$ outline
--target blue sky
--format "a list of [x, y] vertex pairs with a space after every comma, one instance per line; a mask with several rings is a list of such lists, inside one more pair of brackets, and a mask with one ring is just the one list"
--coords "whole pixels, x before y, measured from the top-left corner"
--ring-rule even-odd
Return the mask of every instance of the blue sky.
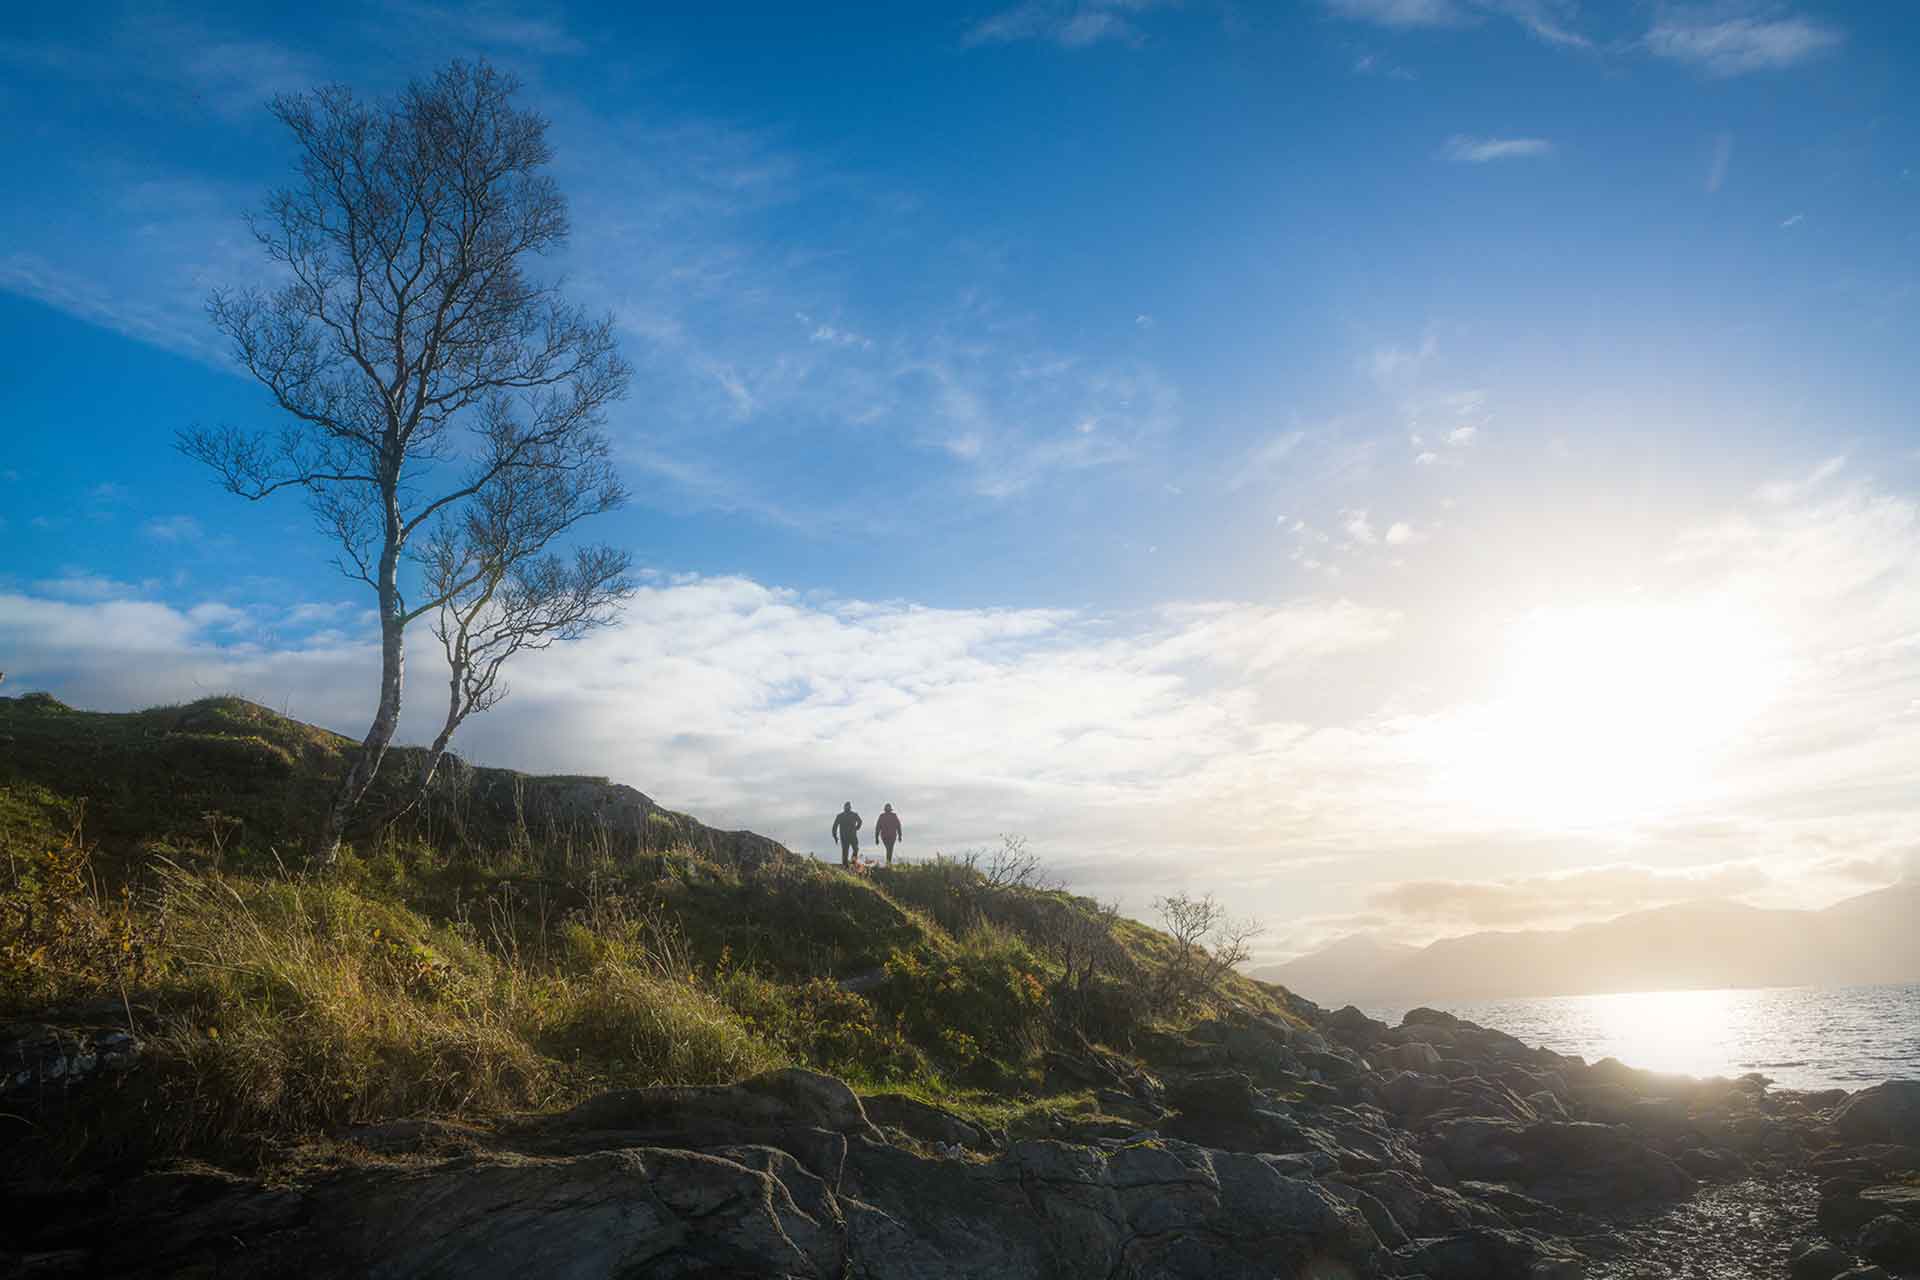
[[[593, 533], [632, 548], [651, 576], [625, 627], [522, 672], [515, 696], [455, 744], [490, 761], [611, 773], [670, 803], [811, 847], [839, 799], [896, 800], [931, 851], [1023, 830], [1081, 885], [1141, 906], [1166, 886], [1217, 887], [1272, 919], [1280, 951], [1354, 927], [1416, 937], [1490, 923], [1559, 921], [1708, 892], [1796, 902], [1890, 882], [1920, 846], [1910, 772], [1919, 708], [1915, 321], [1920, 308], [1920, 12], [1907, 5], [1560, 3], [1555, 0], [1317, 0], [1267, 5], [1088, 1], [996, 7], [359, 5], [282, 17], [251, 7], [24, 6], [0, 41], [6, 163], [24, 178], [0, 211], [0, 311], [11, 447], [0, 471], [0, 641], [9, 683], [111, 708], [229, 688], [357, 732], [372, 703], [365, 608], [292, 502], [251, 507], [222, 495], [168, 444], [192, 423], [273, 424], [260, 394], [232, 372], [200, 309], [207, 289], [264, 277], [239, 216], [287, 173], [289, 151], [263, 100], [334, 79], [379, 96], [453, 55], [495, 59], [547, 117], [576, 231], [558, 261], [574, 297], [614, 313], [636, 387], [610, 423], [635, 503]], [[1673, 753], [1636, 751], [1574, 724], [1596, 687]]]

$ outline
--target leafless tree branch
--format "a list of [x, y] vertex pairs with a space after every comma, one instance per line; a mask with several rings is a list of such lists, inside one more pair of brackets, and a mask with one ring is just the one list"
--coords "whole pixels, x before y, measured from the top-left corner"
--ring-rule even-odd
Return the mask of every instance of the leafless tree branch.
[[[489, 66], [456, 62], [387, 103], [366, 103], [340, 84], [275, 99], [271, 110], [297, 144], [297, 180], [272, 194], [248, 226], [282, 280], [274, 290], [215, 290], [207, 312], [242, 367], [267, 390], [288, 425], [273, 433], [202, 427], [180, 434], [180, 450], [210, 467], [228, 492], [256, 501], [288, 488], [304, 491], [318, 527], [338, 544], [337, 568], [376, 591], [382, 631], [382, 681], [375, 718], [328, 814], [320, 845], [330, 858], [344, 824], [373, 780], [397, 724], [403, 687], [405, 626], [435, 612], [444, 644], [459, 640], [458, 720], [498, 698], [498, 669], [510, 656], [599, 626], [624, 593], [625, 556], [595, 547], [566, 562], [545, 548], [580, 519], [614, 508], [626, 497], [608, 467], [604, 409], [625, 394], [631, 371], [616, 350], [610, 318], [591, 318], [525, 271], [527, 261], [563, 245], [569, 229], [566, 201], [544, 169], [551, 156], [544, 119], [512, 104], [517, 82]], [[407, 561], [423, 568], [415, 603], [408, 605], [400, 573]], [[424, 555], [412, 554], [411, 540], [429, 527], [435, 532]]]

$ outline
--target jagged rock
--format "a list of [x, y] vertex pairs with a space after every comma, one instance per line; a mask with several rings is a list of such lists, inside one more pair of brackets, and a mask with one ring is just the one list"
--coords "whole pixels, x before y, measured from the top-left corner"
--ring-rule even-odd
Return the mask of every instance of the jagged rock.
[[1830, 1280], [1852, 1266], [1852, 1260], [1849, 1255], [1828, 1242], [1809, 1239], [1795, 1246], [1789, 1256], [1789, 1272], [1793, 1280]]
[[796, 1067], [768, 1072], [731, 1086], [669, 1087], [620, 1090], [601, 1094], [554, 1118], [537, 1121], [538, 1126], [565, 1132], [616, 1130], [653, 1136], [694, 1133], [709, 1136], [803, 1128], [878, 1137], [857, 1096], [839, 1079]]
[[1306, 1051], [1299, 1055], [1300, 1062], [1307, 1069], [1317, 1073], [1328, 1081], [1341, 1082], [1355, 1079], [1366, 1070], [1365, 1063], [1357, 1062], [1333, 1052]]
[[122, 1074], [137, 1065], [141, 1051], [138, 1041], [122, 1027], [61, 1027], [38, 1023], [0, 1024], [0, 1096], [11, 1099], [61, 1093], [103, 1077]]
[[1359, 1210], [1383, 1245], [1390, 1250], [1410, 1243], [1410, 1238], [1383, 1202], [1357, 1186], [1331, 1181], [1322, 1184], [1326, 1190]]
[[1384, 1205], [1407, 1235], [1421, 1237], [1444, 1235], [1473, 1225], [1473, 1214], [1466, 1200], [1457, 1192], [1398, 1169], [1355, 1178], [1355, 1185], [1367, 1192]]
[[[544, 832], [592, 832], [604, 834], [629, 849], [654, 850], [689, 847], [741, 867], [750, 868], [793, 856], [782, 844], [752, 831], [723, 831], [705, 826], [687, 814], [667, 810], [638, 790], [603, 777], [528, 775], [509, 770], [472, 766], [451, 754], [440, 763], [432, 789], [434, 795], [452, 797], [501, 826]], [[408, 752], [396, 751], [398, 765], [406, 765]]]
[[1890, 1267], [1905, 1268], [1920, 1265], [1920, 1227], [1900, 1216], [1889, 1213], [1872, 1219], [1861, 1230], [1858, 1241], [1859, 1250], [1873, 1261]]
[[[610, 1276], [647, 1271], [663, 1276], [722, 1273], [832, 1277], [842, 1275], [846, 1261], [844, 1229], [829, 1213], [834, 1203], [818, 1180], [782, 1152], [763, 1151], [764, 1168], [697, 1151], [639, 1148], [592, 1153], [564, 1160], [514, 1160], [474, 1167], [455, 1164], [396, 1176], [382, 1170], [326, 1188], [312, 1207], [318, 1219], [331, 1224], [323, 1252], [340, 1275], [362, 1266], [373, 1277], [544, 1274]], [[805, 1212], [791, 1188], [815, 1204], [815, 1215]]]
[[1831, 1127], [1842, 1139], [1855, 1142], [1894, 1143], [1920, 1147], [1920, 1081], [1897, 1079], [1856, 1092], [1833, 1113]]
[[867, 1118], [877, 1125], [893, 1127], [922, 1142], [954, 1144], [973, 1150], [990, 1151], [999, 1146], [991, 1132], [950, 1111], [904, 1095], [883, 1094], [863, 1097], [861, 1102]]
[[1163, 1131], [1177, 1139], [1223, 1150], [1256, 1153], [1296, 1152], [1312, 1146], [1310, 1138], [1294, 1120], [1269, 1108], [1268, 1100], [1243, 1073], [1219, 1072], [1195, 1076], [1168, 1086], [1165, 1097], [1167, 1105], [1179, 1113], [1163, 1123]]
[[1725, 1152], [1702, 1148], [1689, 1148], [1681, 1153], [1677, 1161], [1683, 1170], [1696, 1177], [1710, 1179], [1722, 1179], [1739, 1175], [1745, 1170], [1745, 1164], [1736, 1156]]
[[1547, 1246], [1540, 1240], [1524, 1233], [1487, 1228], [1473, 1228], [1444, 1237], [1420, 1241], [1394, 1252], [1405, 1274], [1421, 1274], [1432, 1280], [1578, 1280], [1585, 1272], [1579, 1257]]
[[1850, 1173], [1823, 1181], [1819, 1188], [1818, 1222], [1823, 1230], [1836, 1237], [1848, 1237], [1879, 1216], [1889, 1214], [1920, 1223], [1920, 1187], [1907, 1183], [1879, 1184], [1870, 1176]]
[[1570, 1120], [1571, 1116], [1558, 1095], [1547, 1091], [1540, 1091], [1525, 1096], [1525, 1102], [1535, 1115], [1544, 1120]]
[[1430, 1043], [1423, 1041], [1413, 1041], [1401, 1044], [1383, 1055], [1386, 1062], [1405, 1071], [1418, 1072], [1430, 1072], [1437, 1068], [1443, 1055]]
[[1362, 1049], [1385, 1040], [1389, 1031], [1387, 1024], [1366, 1014], [1355, 1006], [1349, 1005], [1326, 1016], [1322, 1024], [1323, 1029], [1334, 1038], [1356, 1049]]
[[1461, 1178], [1520, 1183], [1529, 1194], [1559, 1206], [1584, 1209], [1615, 1207], [1639, 1201], [1678, 1198], [1692, 1189], [1692, 1179], [1666, 1156], [1644, 1145], [1623, 1128], [1584, 1123], [1543, 1122], [1527, 1125], [1505, 1120], [1471, 1118], [1438, 1122], [1431, 1133], [1432, 1153]]
[[1411, 1072], [1396, 1072], [1379, 1082], [1376, 1091], [1381, 1105], [1390, 1112], [1410, 1122], [1424, 1117], [1444, 1106], [1453, 1086], [1444, 1077]]

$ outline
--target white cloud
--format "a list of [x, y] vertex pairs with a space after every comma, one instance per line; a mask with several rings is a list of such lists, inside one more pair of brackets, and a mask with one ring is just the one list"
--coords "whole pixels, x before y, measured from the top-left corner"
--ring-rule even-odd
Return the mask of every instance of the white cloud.
[[1228, 490], [1237, 490], [1271, 473], [1292, 457], [1307, 438], [1305, 430], [1293, 429], [1273, 434], [1255, 444], [1248, 453], [1243, 464], [1227, 478]]
[[1846, 38], [1841, 30], [1813, 20], [1774, 12], [1729, 17], [1716, 10], [1680, 10], [1661, 15], [1644, 38], [1645, 47], [1656, 56], [1691, 64], [1714, 76], [1726, 77], [1793, 66], [1838, 47]]
[[1379, 383], [1390, 383], [1412, 378], [1437, 355], [1437, 340], [1432, 333], [1424, 335], [1417, 347], [1407, 347], [1396, 344], [1383, 344], [1374, 348], [1359, 366]]
[[816, 321], [805, 312], [797, 312], [796, 319], [809, 328], [809, 341], [833, 346], [872, 350], [875, 344], [872, 339], [856, 332]]
[[1805, 215], [1796, 213], [1782, 220], [1779, 225], [1781, 229], [1789, 229], [1803, 222]]
[[589, 44], [557, 20], [517, 12], [504, 4], [474, 3], [457, 7], [418, 3], [393, 5], [385, 12], [411, 21], [438, 44], [449, 40], [519, 54], [531, 53], [549, 56], [574, 56], [588, 52]]
[[1479, 137], [1457, 134], [1449, 138], [1443, 151], [1447, 158], [1456, 162], [1481, 164], [1510, 159], [1542, 158], [1553, 155], [1555, 149], [1554, 144], [1547, 139], [1524, 137]]
[[1417, 465], [1428, 466], [1435, 464], [1438, 460], [1438, 455], [1429, 449], [1415, 455], [1414, 461]]
[[[1176, 830], [1180, 812], [1278, 787], [1319, 767], [1309, 730], [1275, 719], [1260, 693], [1312, 682], [1317, 663], [1381, 645], [1395, 633], [1397, 615], [1342, 600], [1177, 605], [1119, 619], [1058, 610], [943, 610], [903, 602], [827, 601], [738, 579], [694, 579], [643, 588], [616, 629], [515, 666], [511, 699], [466, 729], [457, 747], [482, 760], [550, 770], [618, 773], [650, 794], [719, 823], [751, 825], [803, 848], [819, 844], [815, 810], [829, 800], [881, 793], [925, 821], [926, 840], [954, 848], [1010, 829], [1045, 835], [1089, 856], [1125, 846], [1179, 876], [1178, 856], [1131, 847], [1128, 830]], [[373, 636], [273, 648], [221, 640], [223, 631], [248, 628], [249, 611], [218, 603], [187, 609], [115, 598], [78, 603], [0, 594], [0, 641], [15, 685], [47, 688], [82, 705], [126, 707], [220, 691], [236, 691], [352, 733], [367, 714], [378, 659]], [[411, 703], [402, 731], [416, 741], [432, 730], [433, 706]], [[415, 645], [411, 670], [423, 688], [436, 680], [432, 645]]]
[[192, 18], [155, 8], [127, 10], [98, 43], [64, 44], [54, 40], [0, 42], [0, 62], [26, 64], [93, 85], [104, 93], [129, 100], [148, 111], [193, 116], [211, 112], [231, 122], [259, 112], [274, 95], [311, 88], [323, 78], [316, 65], [302, 53], [270, 41], [232, 38]]
[[[1025, 831], [1080, 888], [1143, 902], [1169, 887], [1218, 888], [1273, 919], [1361, 908], [1368, 894], [1398, 892], [1397, 907], [1429, 920], [1440, 899], [1532, 924], [1581, 897], [1594, 911], [1699, 887], [1684, 868], [1755, 860], [1770, 879], [1746, 893], [1757, 900], [1860, 886], [1920, 845], [1920, 801], [1911, 788], [1911, 760], [1920, 757], [1920, 715], [1905, 711], [1920, 680], [1920, 510], [1913, 499], [1852, 486], [1832, 460], [1808, 468], [1798, 497], [1743, 505], [1676, 537], [1667, 556], [1634, 560], [1647, 600], [1767, 636], [1781, 675], [1741, 729], [1702, 748], [1699, 786], [1621, 830], [1534, 828], [1483, 810], [1447, 782], [1477, 723], [1478, 694], [1443, 637], [1477, 620], [1414, 602], [1404, 614], [1365, 599], [1322, 595], [1274, 604], [1194, 603], [1112, 616], [1057, 609], [940, 609], [903, 601], [834, 601], [733, 578], [653, 577], [618, 628], [517, 667], [510, 700], [465, 730], [459, 749], [493, 764], [615, 775], [711, 822], [760, 828], [803, 849], [822, 843], [821, 818], [842, 799], [895, 802], [925, 836], [922, 854]], [[77, 571], [0, 599], [0, 639], [12, 688], [46, 687], [85, 706], [123, 707], [231, 690], [352, 733], [369, 715], [376, 655], [369, 623], [350, 606], [298, 605], [271, 612], [234, 600], [162, 605], [134, 586]], [[1421, 527], [1348, 508], [1334, 538], [1397, 548], [1421, 541]], [[1290, 519], [1291, 564], [1335, 583], [1323, 533]], [[1484, 543], [1434, 546], [1436, 575], [1483, 573]], [[415, 645], [412, 673], [423, 689], [438, 680], [432, 645]], [[413, 702], [403, 732], [424, 738], [434, 709], [426, 698]], [[294, 640], [272, 638], [305, 623], [337, 628]], [[1497, 645], [1470, 659], [1501, 666]]]
[[1476, 439], [1480, 430], [1474, 425], [1466, 425], [1452, 429], [1447, 433], [1446, 441], [1450, 446], [1463, 447], [1471, 445]]
[[33, 584], [35, 589], [42, 594], [68, 600], [94, 601], [128, 597], [139, 593], [139, 588], [131, 584], [80, 569], [67, 568], [58, 577], [39, 580]]
[[1571, 26], [1578, 10], [1572, 0], [1323, 0], [1328, 11], [1335, 17], [1368, 23], [1391, 29], [1450, 28], [1470, 26], [1490, 18], [1511, 19], [1544, 43], [1563, 47], [1586, 48], [1592, 43]]
[[1804, 476], [1794, 479], [1772, 481], [1759, 487], [1756, 496], [1763, 501], [1775, 505], [1782, 505], [1799, 500], [1841, 472], [1847, 464], [1846, 455], [1837, 455], [1824, 460], [1809, 470]]
[[1751, 860], [1674, 869], [1630, 864], [1608, 864], [1499, 880], [1417, 880], [1391, 884], [1370, 892], [1367, 905], [1408, 922], [1431, 922], [1458, 927], [1538, 926], [1601, 918], [1678, 902], [1737, 897], [1763, 890], [1774, 882], [1768, 871]]
[[1327, 9], [1337, 17], [1389, 27], [1408, 28], [1454, 26], [1469, 22], [1469, 12], [1453, 0], [1325, 0]]
[[1144, 43], [1145, 35], [1132, 16], [1158, 6], [1161, 0], [1032, 0], [984, 19], [966, 31], [962, 44], [972, 46], [1035, 40], [1049, 42], [1070, 50], [1110, 41], [1136, 45]]
[[146, 536], [157, 541], [176, 543], [196, 541], [200, 539], [203, 531], [198, 521], [189, 515], [180, 514], [168, 517], [151, 519], [142, 526], [142, 532]]

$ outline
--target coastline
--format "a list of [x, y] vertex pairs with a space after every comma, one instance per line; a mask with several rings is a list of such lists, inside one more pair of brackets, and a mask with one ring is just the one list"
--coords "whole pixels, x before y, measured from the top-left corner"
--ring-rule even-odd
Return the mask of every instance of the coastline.
[[1865, 1256], [1897, 1261], [1920, 1235], [1920, 1082], [1895, 1082], [1856, 1092], [1775, 1090], [1759, 1078], [1694, 1080], [1568, 1057], [1431, 1009], [1413, 1009], [1398, 1026], [1293, 998], [1294, 1021], [1236, 1011], [1136, 1045], [1146, 1066], [1096, 1050], [1049, 1054], [1049, 1077], [1097, 1091], [1101, 1116], [1061, 1120], [1047, 1137], [1010, 1137], [904, 1095], [856, 1095], [835, 1078], [791, 1068], [729, 1086], [620, 1090], [556, 1115], [503, 1117], [494, 1125], [402, 1121], [342, 1133], [313, 1176], [272, 1185], [202, 1168], [150, 1169], [117, 1186], [9, 1188], [37, 1226], [9, 1262], [28, 1275], [164, 1275], [205, 1266], [224, 1276], [406, 1274], [512, 1275], [564, 1261], [567, 1274], [918, 1277], [1413, 1277], [1466, 1280], [1788, 1274], [1825, 1280]]

